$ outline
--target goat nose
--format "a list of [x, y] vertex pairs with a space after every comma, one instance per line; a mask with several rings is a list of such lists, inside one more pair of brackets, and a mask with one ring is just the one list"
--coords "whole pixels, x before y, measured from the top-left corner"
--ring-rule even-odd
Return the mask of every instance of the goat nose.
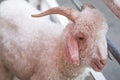
[[105, 65], [106, 65], [107, 61], [106, 59], [102, 59], [101, 61], [100, 59], [100, 64]]

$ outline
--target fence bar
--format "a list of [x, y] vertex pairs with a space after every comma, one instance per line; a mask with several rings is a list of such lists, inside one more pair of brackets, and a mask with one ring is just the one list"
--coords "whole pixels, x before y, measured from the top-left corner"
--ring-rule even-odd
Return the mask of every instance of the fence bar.
[[112, 12], [120, 19], [120, 0], [103, 0], [105, 4], [109, 7]]
[[109, 38], [107, 38], [107, 41], [108, 49], [110, 52], [118, 62], [120, 65], [120, 52], [115, 46]]

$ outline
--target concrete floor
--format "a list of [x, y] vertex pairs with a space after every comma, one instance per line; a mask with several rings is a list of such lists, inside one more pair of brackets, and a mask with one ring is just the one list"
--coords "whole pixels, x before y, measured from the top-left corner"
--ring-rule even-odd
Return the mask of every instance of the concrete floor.
[[[110, 38], [120, 51], [120, 39], [119, 35], [120, 31], [120, 26], [119, 28], [120, 24], [120, 20], [106, 7], [102, 2], [102, 0], [81, 0], [82, 3], [90, 3], [94, 4], [94, 6], [103, 12], [107, 20], [108, 26], [109, 24], [109, 28], [108, 37], [110, 37]], [[109, 59], [107, 65], [103, 71], [103, 73], [106, 79], [109, 80], [120, 80], [120, 66], [114, 58], [112, 57], [113, 60], [112, 61], [110, 60]], [[60, 5], [68, 6], [74, 8], [76, 8], [72, 2], [72, 0], [56, 0], [58, 1]], [[4, 0], [0, 0], [0, 2], [2, 1]]]

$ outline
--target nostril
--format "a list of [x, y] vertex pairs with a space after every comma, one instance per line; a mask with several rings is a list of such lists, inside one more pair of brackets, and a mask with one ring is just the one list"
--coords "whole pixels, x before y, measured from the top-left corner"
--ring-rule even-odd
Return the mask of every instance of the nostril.
[[100, 62], [102, 65], [106, 65], [107, 61], [105, 60], [100, 60]]

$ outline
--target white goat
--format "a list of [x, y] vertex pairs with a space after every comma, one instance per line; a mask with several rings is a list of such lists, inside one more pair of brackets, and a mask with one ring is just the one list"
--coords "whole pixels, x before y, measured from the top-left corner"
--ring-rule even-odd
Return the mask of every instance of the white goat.
[[[16, 76], [22, 80], [74, 80], [79, 76], [77, 75], [82, 75], [83, 72], [86, 67], [91, 67], [95, 70], [97, 71], [101, 71], [105, 65], [106, 63], [107, 56], [107, 52], [106, 37], [105, 36], [108, 28], [102, 13], [89, 4], [83, 6], [83, 9], [79, 12], [73, 9], [64, 7], [58, 7], [47, 10], [47, 11], [37, 15], [32, 15], [33, 17], [30, 15], [33, 14], [40, 12], [37, 10], [24, 0], [7, 0], [0, 4], [0, 59], [0, 73], [0, 80], [11, 80], [12, 76]], [[48, 15], [49, 14], [59, 14], [63, 15], [67, 17], [74, 22], [69, 24], [65, 27], [54, 23], [48, 20], [44, 17], [38, 18], [33, 18], [35, 17]]]

